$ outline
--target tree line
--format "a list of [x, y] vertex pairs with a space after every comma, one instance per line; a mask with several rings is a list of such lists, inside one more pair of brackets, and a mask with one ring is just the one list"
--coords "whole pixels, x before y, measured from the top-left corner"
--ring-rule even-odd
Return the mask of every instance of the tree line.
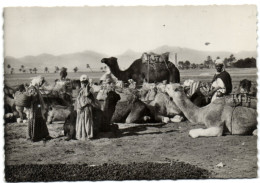
[[[226, 68], [256, 68], [256, 59], [252, 57], [250, 58], [241, 59], [237, 60], [232, 53], [229, 57], [225, 58], [224, 59], [224, 64]], [[216, 67], [215, 66], [215, 60], [220, 58], [221, 57], [216, 57], [216, 58], [214, 61], [211, 56], [207, 56], [203, 63], [198, 64], [192, 63], [191, 64], [189, 60], [183, 61], [179, 61], [178, 64], [179, 69], [183, 70], [184, 69], [200, 69], [207, 68], [207, 69]]]
[[[22, 64], [18, 70], [18, 73], [24, 73], [37, 74], [38, 70], [36, 67], [32, 68], [27, 68], [23, 65]], [[7, 65], [7, 69], [8, 69], [10, 74], [11, 74], [15, 73], [15, 69], [9, 64]], [[61, 67], [55, 66], [54, 69], [54, 73], [59, 73], [63, 68], [68, 69], [64, 67], [59, 68]], [[86, 68], [91, 72], [93, 72], [93, 71], [89, 64], [86, 64]], [[104, 67], [100, 67], [100, 71], [102, 72], [106, 72], [105, 71], [107, 67], [105, 65]], [[79, 68], [77, 67], [75, 67], [71, 70], [76, 73], [77, 72], [79, 71]], [[45, 72], [43, 73], [49, 73], [49, 68], [47, 67], [45, 67], [43, 71]]]
[[[224, 58], [224, 61], [225, 67], [236, 68], [256, 68], [256, 59], [252, 57], [252, 58], [239, 59], [239, 60], [236, 59], [232, 53], [228, 58]], [[192, 63], [188, 60], [184, 61], [179, 61], [178, 64], [178, 68], [182, 70], [185, 69], [202, 69], [207, 68], [207, 69], [215, 67], [215, 60], [221, 57], [217, 57], [214, 61], [211, 56], [207, 56], [203, 63], [198, 64]], [[18, 70], [18, 73], [28, 73], [33, 74], [31, 73], [37, 74], [38, 70], [36, 67], [32, 68], [27, 68], [23, 65], [22, 64]], [[11, 74], [15, 73], [15, 69], [9, 64], [8, 63], [7, 68], [8, 69], [10, 74]], [[55, 65], [54, 69], [54, 73], [57, 73], [62, 69]], [[88, 64], [86, 64], [86, 68], [91, 72], [93, 72], [92, 67]], [[105, 72], [107, 68], [105, 65], [104, 67], [100, 67], [100, 72]], [[79, 71], [79, 67], [75, 67], [72, 69], [75, 73]], [[49, 69], [50, 68], [46, 67], [44, 69], [44, 73], [49, 73]]]

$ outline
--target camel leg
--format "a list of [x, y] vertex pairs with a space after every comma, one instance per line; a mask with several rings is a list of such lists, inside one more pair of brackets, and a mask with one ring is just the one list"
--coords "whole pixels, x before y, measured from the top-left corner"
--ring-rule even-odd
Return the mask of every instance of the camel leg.
[[200, 136], [211, 137], [223, 136], [222, 135], [223, 131], [223, 127], [209, 127], [211, 128], [203, 129], [202, 128], [190, 130], [189, 134], [192, 138], [196, 138]]
[[178, 123], [182, 121], [184, 119], [183, 116], [177, 115], [176, 115], [172, 118], [170, 118], [170, 121], [173, 122]]
[[159, 121], [165, 123], [166, 123], [170, 122], [170, 118], [168, 117], [163, 116], [158, 114], [157, 114], [154, 116], [155, 120], [155, 121]]

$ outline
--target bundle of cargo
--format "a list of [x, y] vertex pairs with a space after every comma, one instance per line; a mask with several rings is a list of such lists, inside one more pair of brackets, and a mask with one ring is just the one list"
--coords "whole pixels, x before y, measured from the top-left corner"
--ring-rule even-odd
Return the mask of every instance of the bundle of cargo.
[[30, 107], [31, 101], [32, 97], [31, 99], [31, 96], [27, 95], [26, 93], [20, 92], [16, 92], [14, 98], [15, 104], [16, 106], [25, 107]]
[[233, 107], [241, 106], [250, 108], [257, 109], [257, 98], [249, 96], [249, 95], [245, 93], [241, 93], [237, 94], [232, 93], [231, 96], [225, 97], [225, 101], [227, 105], [229, 105]]
[[164, 63], [168, 61], [169, 59], [169, 54], [171, 53], [167, 52], [162, 54], [158, 54], [151, 52], [149, 53], [143, 53], [141, 59], [142, 57], [142, 62], [145, 63], [147, 62], [152, 63], [159, 63], [164, 62]]

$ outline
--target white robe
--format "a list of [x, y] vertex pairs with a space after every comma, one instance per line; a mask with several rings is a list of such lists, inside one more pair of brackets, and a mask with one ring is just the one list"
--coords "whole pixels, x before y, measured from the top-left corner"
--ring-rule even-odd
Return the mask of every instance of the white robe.
[[218, 78], [212, 83], [212, 88], [222, 87], [216, 91], [213, 96], [211, 100], [211, 102], [212, 102], [218, 98], [220, 97], [217, 97], [218, 92], [225, 93], [226, 92], [226, 88], [224, 82], [223, 83], [222, 79]]

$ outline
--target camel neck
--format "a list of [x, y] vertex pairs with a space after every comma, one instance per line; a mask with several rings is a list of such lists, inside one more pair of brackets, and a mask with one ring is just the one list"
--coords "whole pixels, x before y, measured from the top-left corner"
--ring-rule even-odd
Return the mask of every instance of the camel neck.
[[184, 93], [182, 98], [178, 98], [174, 100], [177, 105], [184, 114], [189, 121], [193, 123], [199, 123], [198, 115], [200, 112], [200, 108], [193, 104], [185, 95]]
[[118, 63], [116, 64], [112, 67], [110, 67], [111, 72], [114, 76], [120, 80], [124, 80], [123, 75], [125, 71], [121, 71], [118, 65]]

